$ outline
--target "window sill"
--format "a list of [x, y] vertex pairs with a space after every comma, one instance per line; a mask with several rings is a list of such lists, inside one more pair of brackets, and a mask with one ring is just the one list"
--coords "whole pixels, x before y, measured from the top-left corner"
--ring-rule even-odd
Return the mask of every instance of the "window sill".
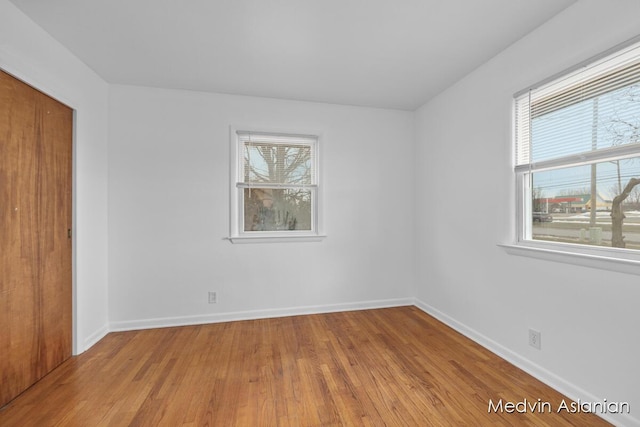
[[508, 254], [535, 258], [550, 261], [601, 269], [625, 273], [640, 275], [640, 254], [631, 253], [627, 250], [611, 248], [590, 248], [575, 247], [575, 245], [551, 244], [547, 244], [540, 242], [523, 242], [515, 244], [499, 244]]
[[323, 240], [328, 236], [324, 235], [308, 235], [300, 236], [302, 235], [292, 236], [266, 236], [236, 236], [225, 238], [235, 244], [258, 243], [276, 243], [299, 242], [319, 242]]

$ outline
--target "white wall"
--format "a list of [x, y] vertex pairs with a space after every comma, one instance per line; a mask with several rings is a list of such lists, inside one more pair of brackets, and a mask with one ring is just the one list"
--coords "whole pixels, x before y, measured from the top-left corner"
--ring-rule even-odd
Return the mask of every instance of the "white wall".
[[[475, 71], [416, 112], [416, 179], [422, 194], [417, 203], [417, 212], [426, 212], [417, 222], [418, 267], [416, 293], [419, 305], [572, 397], [590, 401], [625, 401], [631, 403], [631, 417], [613, 416], [617, 424], [640, 425], [640, 343], [637, 336], [640, 323], [640, 276], [509, 255], [496, 244], [514, 242], [514, 180], [512, 172], [511, 125], [512, 94], [637, 35], [639, 31], [640, 2], [633, 0], [607, 1], [580, 1]], [[528, 328], [539, 329], [542, 334], [542, 351], [528, 346]], [[534, 400], [539, 396], [523, 396]]]
[[108, 85], [8, 1], [0, 0], [0, 68], [73, 108], [76, 113], [74, 147], [74, 353], [82, 352], [107, 332], [107, 130]]
[[[145, 327], [411, 303], [414, 280], [412, 250], [413, 199], [411, 152], [413, 145], [413, 114], [408, 112], [126, 86], [110, 86], [109, 120], [109, 319], [113, 330]], [[317, 132], [321, 134], [326, 239], [320, 243], [234, 244], [222, 239], [229, 236], [229, 125], [295, 132]], [[207, 291], [217, 291], [219, 303], [207, 304]]]

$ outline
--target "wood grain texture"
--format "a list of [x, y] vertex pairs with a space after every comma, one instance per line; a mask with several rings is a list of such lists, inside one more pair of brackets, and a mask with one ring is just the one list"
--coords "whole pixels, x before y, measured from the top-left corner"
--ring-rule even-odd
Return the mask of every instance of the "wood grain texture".
[[0, 405], [6, 403], [71, 356], [72, 314], [71, 241], [66, 232], [71, 226], [72, 145], [72, 110], [0, 70]]
[[488, 413], [488, 399], [550, 401], [556, 407], [563, 398], [560, 394], [414, 307], [393, 308], [234, 322], [185, 327], [111, 333], [84, 354], [70, 359], [0, 411], [0, 426], [77, 426], [449, 426], [453, 425], [596, 426], [609, 424], [592, 414], [546, 413]]

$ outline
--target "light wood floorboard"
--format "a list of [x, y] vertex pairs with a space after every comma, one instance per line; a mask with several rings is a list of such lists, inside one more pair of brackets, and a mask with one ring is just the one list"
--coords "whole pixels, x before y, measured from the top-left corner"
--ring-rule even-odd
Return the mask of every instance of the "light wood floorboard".
[[[0, 426], [453, 426], [596, 426], [609, 424], [592, 414], [555, 412], [564, 396], [416, 308], [404, 307], [222, 323], [194, 326], [111, 333], [86, 352], [67, 361], [0, 411]], [[553, 412], [495, 413], [488, 411], [488, 400], [550, 402]]]

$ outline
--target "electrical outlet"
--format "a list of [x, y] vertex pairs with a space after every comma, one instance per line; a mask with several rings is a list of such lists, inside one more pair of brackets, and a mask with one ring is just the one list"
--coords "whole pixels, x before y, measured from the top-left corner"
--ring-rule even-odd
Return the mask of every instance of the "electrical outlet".
[[540, 350], [541, 348], [541, 333], [538, 331], [531, 329], [529, 329], [529, 345], [535, 348]]
[[208, 292], [208, 303], [211, 304], [216, 304], [217, 302], [217, 294], [214, 290], [213, 292]]

